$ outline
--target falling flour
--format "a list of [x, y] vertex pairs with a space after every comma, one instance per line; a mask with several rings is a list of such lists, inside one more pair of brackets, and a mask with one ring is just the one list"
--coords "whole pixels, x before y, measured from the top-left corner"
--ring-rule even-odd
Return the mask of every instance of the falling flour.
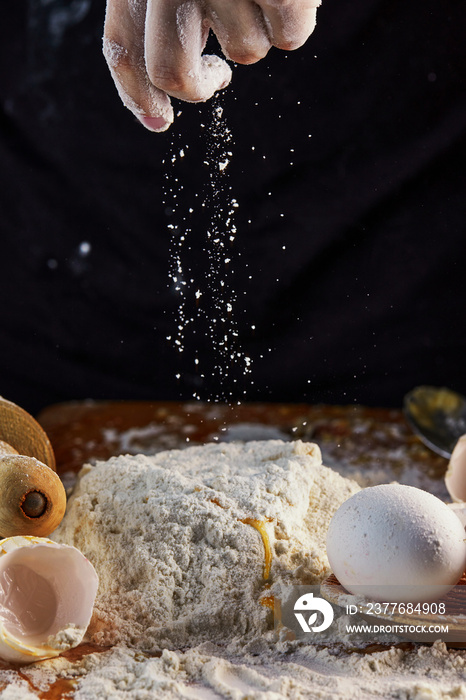
[[[233, 136], [225, 118], [220, 95], [212, 100], [210, 117], [202, 126], [202, 140], [205, 145], [202, 164], [195, 161], [188, 145], [180, 146], [180, 136], [173, 134], [171, 152], [165, 160], [164, 200], [169, 217], [168, 227], [171, 234], [171, 248], [169, 268], [170, 288], [178, 300], [174, 328], [167, 338], [181, 354], [189, 346], [194, 363], [194, 370], [198, 380], [192, 396], [196, 399], [229, 401], [245, 397], [251, 379], [252, 359], [241, 349], [237, 310], [238, 297], [234, 282], [235, 264], [239, 256], [235, 254], [234, 243], [237, 233], [236, 217], [239, 203], [233, 195], [228, 170], [233, 154]], [[199, 175], [194, 193], [185, 188], [180, 168], [187, 167], [187, 161]], [[183, 372], [179, 371], [177, 378], [182, 379]], [[183, 193], [183, 205], [179, 195]]]

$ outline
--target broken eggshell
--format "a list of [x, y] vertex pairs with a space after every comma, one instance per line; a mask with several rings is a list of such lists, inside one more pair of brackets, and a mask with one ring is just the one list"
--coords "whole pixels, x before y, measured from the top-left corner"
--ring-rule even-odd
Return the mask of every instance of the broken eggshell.
[[56, 543], [48, 539], [30, 536], [15, 536], [0, 541], [0, 657], [9, 662], [17, 664], [25, 664], [56, 656], [68, 649], [77, 646], [82, 640], [90, 621], [98, 585], [98, 578], [93, 566], [76, 547]]
[[457, 442], [451, 455], [445, 478], [445, 485], [452, 499], [456, 503], [466, 503], [466, 435], [462, 435]]
[[466, 529], [466, 435], [462, 435], [457, 442], [453, 450], [445, 476], [445, 485], [454, 503], [448, 505], [453, 510]]

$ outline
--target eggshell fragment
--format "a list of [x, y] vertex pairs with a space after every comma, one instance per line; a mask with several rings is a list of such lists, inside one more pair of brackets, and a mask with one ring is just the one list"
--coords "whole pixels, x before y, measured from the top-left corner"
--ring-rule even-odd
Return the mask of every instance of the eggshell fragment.
[[448, 506], [455, 514], [459, 519], [462, 524], [466, 530], [466, 503], [460, 502], [450, 503], [449, 502]]
[[445, 504], [433, 495], [413, 487], [396, 484], [386, 484], [365, 489], [355, 494], [340, 506], [330, 523], [327, 539], [327, 552], [331, 567], [341, 584], [351, 593], [364, 596], [374, 600], [390, 602], [422, 602], [437, 599], [448, 592], [458, 581], [466, 567], [466, 553], [465, 530], [456, 514]]
[[0, 657], [9, 662], [22, 664], [56, 656], [65, 650], [78, 645], [82, 640], [90, 620], [98, 584], [98, 578], [92, 565], [75, 547], [58, 544], [48, 539], [30, 536], [19, 536], [0, 540]]
[[451, 497], [454, 502], [466, 502], [466, 435], [462, 435], [456, 444], [452, 453], [445, 477], [445, 485]]

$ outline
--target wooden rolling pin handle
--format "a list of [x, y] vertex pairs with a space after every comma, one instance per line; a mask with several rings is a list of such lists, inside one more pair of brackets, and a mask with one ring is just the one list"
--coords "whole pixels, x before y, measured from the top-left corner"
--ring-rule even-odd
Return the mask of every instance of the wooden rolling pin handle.
[[0, 529], [1, 537], [24, 535], [46, 536], [53, 532], [62, 520], [66, 507], [66, 494], [63, 486], [56, 472], [50, 467], [34, 457], [19, 454], [18, 450], [4, 440], [0, 440]]
[[[25, 494], [20, 506], [25, 515], [30, 518], [34, 518], [41, 517], [46, 511], [48, 502], [46, 496], [41, 492], [37, 490], [31, 490]], [[11, 455], [19, 455], [18, 451], [13, 448], [10, 444], [0, 439], [0, 457]]]

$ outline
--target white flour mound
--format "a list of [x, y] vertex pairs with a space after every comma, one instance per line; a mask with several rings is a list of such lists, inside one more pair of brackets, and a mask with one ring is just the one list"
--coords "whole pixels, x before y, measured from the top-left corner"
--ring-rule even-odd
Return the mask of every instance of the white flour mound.
[[[63, 521], [53, 536], [57, 541], [77, 546], [95, 567], [101, 580], [91, 629], [92, 641], [101, 644], [125, 643], [149, 651], [183, 648], [207, 641], [224, 643], [236, 637], [255, 637], [271, 627], [271, 612], [259, 599], [280, 583], [317, 584], [330, 572], [324, 544], [329, 521], [340, 504], [360, 488], [355, 483], [322, 466], [319, 448], [311, 443], [269, 440], [248, 443], [214, 444], [164, 452], [151, 456], [123, 456], [83, 468]], [[270, 545], [271, 567], [268, 573], [267, 545]]]

